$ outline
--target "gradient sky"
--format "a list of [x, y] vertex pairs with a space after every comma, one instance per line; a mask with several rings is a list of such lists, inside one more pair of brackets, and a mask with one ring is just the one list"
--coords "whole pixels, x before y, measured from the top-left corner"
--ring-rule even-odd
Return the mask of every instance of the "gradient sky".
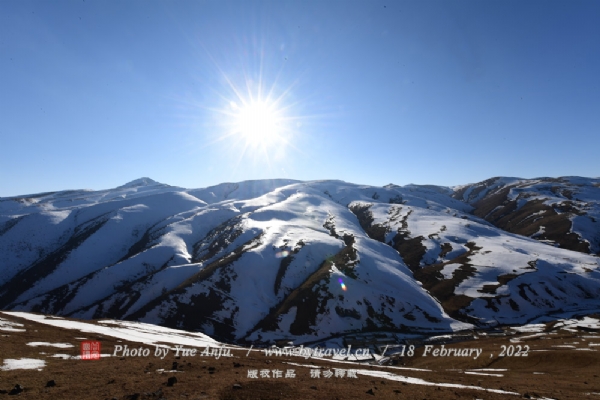
[[[55, 1], [0, 0], [0, 196], [79, 188], [107, 189], [144, 176], [166, 183], [194, 189], [224, 182], [266, 178], [331, 179], [374, 185], [413, 183], [451, 185], [470, 183], [500, 175], [525, 177], [578, 175], [600, 177], [600, 1], [348, 1], [249, 1], [109, 1], [103, 0]], [[285, 138], [258, 150], [230, 131], [232, 103], [239, 105], [260, 94], [277, 102]]]

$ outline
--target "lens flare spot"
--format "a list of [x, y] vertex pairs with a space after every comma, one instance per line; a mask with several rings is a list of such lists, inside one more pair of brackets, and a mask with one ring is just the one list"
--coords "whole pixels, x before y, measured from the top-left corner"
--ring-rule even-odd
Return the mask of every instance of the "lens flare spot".
[[341, 287], [343, 291], [346, 291], [347, 290], [347, 286], [344, 283], [342, 278], [338, 278], [338, 282], [339, 282]]

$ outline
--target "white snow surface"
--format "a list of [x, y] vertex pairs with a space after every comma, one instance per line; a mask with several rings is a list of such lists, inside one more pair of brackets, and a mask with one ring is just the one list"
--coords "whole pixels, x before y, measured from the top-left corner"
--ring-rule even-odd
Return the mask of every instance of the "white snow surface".
[[149, 324], [135, 322], [111, 320], [107, 320], [99, 321], [95, 324], [69, 320], [66, 319], [22, 312], [5, 312], [2, 313], [9, 315], [52, 326], [75, 330], [80, 332], [100, 334], [117, 338], [133, 342], [137, 342], [147, 344], [168, 343], [178, 345], [200, 347], [222, 347], [222, 344], [203, 334], [172, 329]]
[[45, 360], [26, 358], [22, 358], [20, 359], [4, 359], [3, 364], [0, 368], [0, 370], [7, 371], [11, 370], [26, 369], [35, 369], [42, 370], [45, 366]]
[[45, 346], [61, 348], [68, 348], [75, 347], [75, 346], [69, 343], [60, 343], [40, 342], [30, 342], [26, 345], [36, 347], [41, 346]]
[[1, 331], [14, 332], [24, 332], [27, 330], [22, 328], [19, 328], [25, 326], [22, 324], [18, 323], [1, 318], [0, 319], [0, 329]]

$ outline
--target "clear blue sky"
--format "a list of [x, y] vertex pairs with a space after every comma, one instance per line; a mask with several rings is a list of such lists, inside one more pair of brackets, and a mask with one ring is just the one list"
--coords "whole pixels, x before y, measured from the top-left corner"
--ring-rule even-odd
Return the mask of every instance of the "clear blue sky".
[[[249, 1], [108, 1], [104, 0], [40, 1], [0, 0], [0, 196], [79, 188], [100, 189], [114, 187], [142, 176], [188, 188], [203, 187], [222, 182], [264, 178], [335, 179], [374, 185], [415, 183], [453, 185], [473, 182], [500, 175], [527, 177], [575, 175], [600, 177], [600, 1], [403, 1], [393, 0]], [[231, 134], [233, 108], [260, 96], [279, 112], [280, 137], [259, 147], [249, 145], [242, 135]]]

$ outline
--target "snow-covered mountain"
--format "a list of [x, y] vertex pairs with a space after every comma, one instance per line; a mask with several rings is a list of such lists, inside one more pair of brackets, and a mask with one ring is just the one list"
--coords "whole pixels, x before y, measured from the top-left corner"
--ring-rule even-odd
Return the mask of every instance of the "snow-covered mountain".
[[600, 310], [600, 228], [600, 179], [570, 178], [548, 179], [495, 178], [476, 184], [452, 188], [420, 185], [373, 187], [334, 181], [267, 180], [226, 183], [203, 189], [187, 190], [142, 178], [114, 189], [99, 191], [64, 191], [0, 199], [0, 308], [87, 318], [106, 317], [141, 321], [202, 332], [225, 341], [263, 343], [281, 339], [309, 342], [345, 333], [382, 330], [411, 333], [437, 333], [505, 323], [516, 324], [557, 313], [581, 313]]
[[600, 254], [600, 209], [598, 205], [600, 201], [600, 179], [592, 179], [577, 177], [525, 179], [496, 177], [473, 185], [465, 185], [457, 189], [453, 197], [465, 201], [474, 206], [474, 214], [505, 230], [527, 236], [556, 245], [560, 247], [582, 252], [596, 254]]

